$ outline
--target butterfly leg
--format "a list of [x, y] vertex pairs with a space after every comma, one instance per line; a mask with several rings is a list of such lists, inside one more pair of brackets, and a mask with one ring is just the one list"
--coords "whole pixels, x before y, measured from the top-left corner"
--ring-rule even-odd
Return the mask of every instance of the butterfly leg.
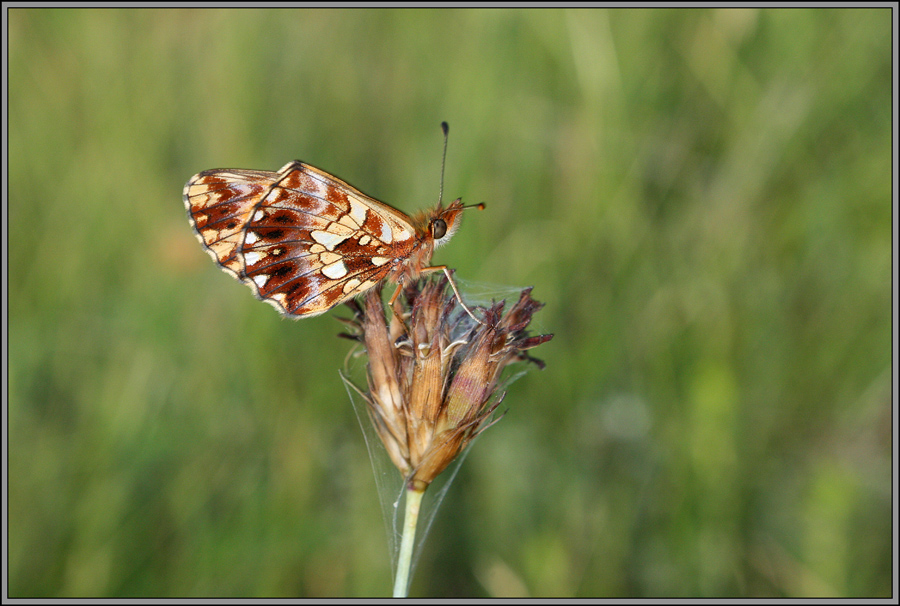
[[397, 313], [394, 307], [394, 303], [403, 289], [403, 285], [402, 282], [397, 284], [397, 287], [394, 292], [387, 305], [396, 316]]
[[[476, 317], [470, 308], [464, 302], [460, 294], [453, 278], [447, 266], [435, 266], [422, 269], [422, 274], [443, 271], [447, 277], [450, 284], [460, 304], [467, 313], [477, 322], [483, 325], [487, 325], [483, 321]], [[403, 284], [398, 284], [397, 288], [388, 303], [388, 307], [395, 313], [394, 308], [394, 303], [399, 295], [403, 288]]]
[[443, 271], [446, 276], [453, 291], [463, 309], [479, 324], [486, 325], [485, 322], [476, 317], [472, 311], [463, 300], [451, 273], [446, 265], [436, 266], [423, 268], [422, 273], [431, 273], [439, 271]]

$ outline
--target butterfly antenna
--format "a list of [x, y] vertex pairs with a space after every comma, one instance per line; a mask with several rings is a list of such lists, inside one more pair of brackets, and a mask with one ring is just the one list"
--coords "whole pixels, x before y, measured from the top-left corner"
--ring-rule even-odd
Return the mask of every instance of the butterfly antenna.
[[442, 198], [444, 182], [444, 176], [448, 142], [449, 124], [444, 120], [441, 124], [441, 126], [444, 136], [444, 144], [442, 161], [439, 197], [439, 208], [442, 204]]

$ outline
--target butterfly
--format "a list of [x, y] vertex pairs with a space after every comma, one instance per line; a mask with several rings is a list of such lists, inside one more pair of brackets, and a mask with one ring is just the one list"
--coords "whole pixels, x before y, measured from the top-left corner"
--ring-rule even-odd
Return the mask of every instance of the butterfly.
[[363, 193], [337, 177], [301, 161], [292, 161], [276, 172], [238, 169], [213, 169], [196, 174], [184, 186], [183, 195], [191, 227], [211, 258], [226, 272], [249, 286], [255, 295], [289, 317], [300, 318], [318, 315], [386, 281], [399, 285], [390, 303], [396, 299], [402, 284], [429, 273], [443, 270], [463, 308], [480, 323], [463, 301], [446, 265], [430, 266], [433, 249], [447, 242], [459, 226], [462, 212], [465, 208], [459, 198], [445, 208], [440, 200], [435, 208], [410, 216]]

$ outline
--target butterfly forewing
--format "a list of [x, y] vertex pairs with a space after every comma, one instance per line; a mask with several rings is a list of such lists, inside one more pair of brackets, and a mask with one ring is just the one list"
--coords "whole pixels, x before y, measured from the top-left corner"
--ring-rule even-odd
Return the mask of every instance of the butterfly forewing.
[[301, 162], [292, 162], [277, 172], [234, 170], [205, 171], [192, 178], [185, 188], [185, 201], [191, 221], [202, 243], [222, 268], [247, 284], [259, 298], [270, 303], [283, 313], [295, 316], [316, 315], [370, 288], [394, 272], [401, 271], [401, 262], [407, 259], [424, 236], [417, 233], [406, 216], [391, 207], [369, 197], [339, 179]]

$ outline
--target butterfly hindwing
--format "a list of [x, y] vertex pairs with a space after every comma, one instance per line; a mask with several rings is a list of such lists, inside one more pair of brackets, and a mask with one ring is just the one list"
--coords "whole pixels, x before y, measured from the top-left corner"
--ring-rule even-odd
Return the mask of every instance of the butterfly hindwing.
[[185, 201], [192, 224], [205, 247], [224, 270], [246, 283], [260, 299], [267, 301], [282, 313], [295, 316], [316, 315], [372, 287], [398, 268], [398, 264], [409, 256], [418, 241], [416, 231], [403, 213], [364, 194], [343, 181], [309, 165], [296, 161], [275, 172], [230, 169], [205, 171], [190, 180], [185, 188]]

